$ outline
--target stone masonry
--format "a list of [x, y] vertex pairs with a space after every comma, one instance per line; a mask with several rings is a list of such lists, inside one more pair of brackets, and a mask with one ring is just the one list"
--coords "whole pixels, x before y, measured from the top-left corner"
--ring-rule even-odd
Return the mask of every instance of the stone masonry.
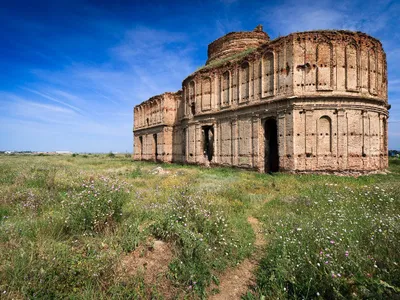
[[209, 165], [232, 166], [254, 169], [262, 172], [291, 171], [369, 171], [385, 169], [388, 165], [388, 120], [387, 75], [386, 56], [380, 41], [364, 33], [339, 30], [325, 30], [293, 33], [273, 40], [262, 30], [262, 26], [257, 26], [253, 32], [232, 32], [211, 43], [208, 48], [208, 59], [206, 65], [184, 79], [181, 90], [175, 93], [165, 93], [151, 98], [134, 108], [134, 159]]

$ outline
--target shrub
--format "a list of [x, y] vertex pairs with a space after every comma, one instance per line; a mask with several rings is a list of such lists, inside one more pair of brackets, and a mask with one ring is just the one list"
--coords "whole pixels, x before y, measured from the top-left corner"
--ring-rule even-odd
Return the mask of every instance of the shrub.
[[122, 208], [127, 198], [129, 191], [127, 184], [116, 179], [101, 176], [96, 179], [92, 178], [83, 182], [81, 191], [75, 191], [69, 192], [67, 198], [62, 203], [66, 211], [67, 216], [65, 220], [65, 226], [68, 231], [76, 232], [91, 231], [100, 232], [120, 221], [122, 214]]
[[107, 157], [112, 158], [116, 157], [115, 156], [115, 154], [114, 153], [110, 151], [107, 155]]

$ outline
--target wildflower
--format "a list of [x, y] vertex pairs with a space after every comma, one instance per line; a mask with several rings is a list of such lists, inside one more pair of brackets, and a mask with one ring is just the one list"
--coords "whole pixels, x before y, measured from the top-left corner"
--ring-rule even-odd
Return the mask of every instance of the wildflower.
[[346, 250], [345, 253], [345, 257], [348, 257], [349, 255], [349, 251]]
[[336, 241], [332, 240], [331, 239], [330, 244], [335, 244], [335, 242]]

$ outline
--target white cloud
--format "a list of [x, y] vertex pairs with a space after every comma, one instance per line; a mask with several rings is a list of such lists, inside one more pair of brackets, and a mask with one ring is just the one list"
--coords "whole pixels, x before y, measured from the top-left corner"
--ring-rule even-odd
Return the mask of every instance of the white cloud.
[[285, 35], [292, 32], [322, 29], [342, 29], [358, 31], [362, 31], [372, 35], [385, 28], [390, 18], [390, 12], [384, 11], [386, 4], [382, 3], [377, 6], [376, 3], [345, 1], [340, 2], [320, 1], [298, 1], [290, 0], [281, 2], [280, 4], [271, 8], [270, 6], [261, 9], [260, 17], [262, 21], [267, 23], [271, 29], [280, 34]]

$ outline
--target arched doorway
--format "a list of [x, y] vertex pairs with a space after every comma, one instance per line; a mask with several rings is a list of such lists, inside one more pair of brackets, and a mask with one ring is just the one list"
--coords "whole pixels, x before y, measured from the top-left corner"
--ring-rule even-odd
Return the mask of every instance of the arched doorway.
[[203, 135], [203, 139], [202, 144], [203, 142], [203, 148], [204, 154], [207, 158], [209, 162], [211, 162], [214, 154], [214, 130], [213, 126], [204, 126], [202, 127]]
[[275, 119], [267, 119], [264, 123], [264, 146], [265, 150], [264, 157], [264, 168], [265, 172], [279, 172], [279, 163], [278, 142], [278, 138], [277, 123]]
[[156, 162], [158, 159], [158, 147], [157, 134], [153, 134], [153, 156]]

